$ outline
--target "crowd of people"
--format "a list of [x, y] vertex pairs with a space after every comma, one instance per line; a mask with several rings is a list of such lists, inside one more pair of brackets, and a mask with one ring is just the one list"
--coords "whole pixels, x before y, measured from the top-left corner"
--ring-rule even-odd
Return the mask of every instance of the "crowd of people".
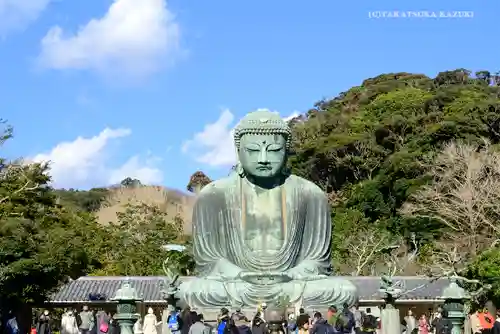
[[[325, 315], [319, 312], [310, 315], [301, 308], [298, 315], [289, 314], [287, 318], [280, 322], [272, 321], [266, 321], [263, 310], [258, 310], [253, 318], [249, 320], [238, 308], [232, 315], [227, 308], [222, 308], [218, 317], [217, 324], [213, 326], [204, 321], [203, 315], [189, 311], [190, 316], [186, 318], [179, 313], [177, 322], [184, 324], [179, 327], [178, 333], [174, 332], [171, 334], [267, 334], [271, 333], [296, 334], [380, 334], [382, 330], [382, 320], [373, 314], [370, 307], [362, 310], [357, 306], [350, 308], [345, 304], [341, 311], [334, 306], [329, 307]], [[434, 311], [429, 309], [427, 313], [416, 317], [410, 308], [401, 323], [401, 334], [451, 334], [453, 326], [446, 310], [440, 307]], [[500, 310], [495, 318], [486, 310], [478, 310], [466, 316], [466, 321], [469, 325], [464, 327], [463, 334], [500, 334]]]
[[[334, 306], [329, 307], [325, 315], [316, 311], [311, 315], [301, 308], [298, 314], [291, 313], [278, 320], [274, 319], [266, 319], [266, 308], [260, 308], [250, 320], [239, 308], [232, 313], [226, 308], [222, 308], [216, 321], [205, 321], [204, 316], [187, 308], [181, 311], [180, 309], [170, 311], [162, 321], [158, 321], [152, 308], [148, 308], [148, 314], [142, 319], [138, 320], [133, 329], [134, 334], [268, 334], [272, 333], [291, 334], [381, 334], [383, 323], [378, 315], [380, 310], [376, 310], [375, 316], [369, 307], [362, 310], [357, 306], [350, 308], [345, 304], [341, 310]], [[120, 328], [112, 313], [108, 313], [101, 309], [94, 311], [84, 306], [81, 312], [68, 309], [62, 316], [59, 330], [61, 334], [120, 334]], [[401, 322], [401, 334], [451, 334], [453, 325], [447, 313], [443, 308], [439, 307], [435, 312], [429, 309], [427, 313], [416, 317], [412, 309], [408, 310]], [[466, 317], [463, 334], [500, 334], [500, 311], [496, 313], [496, 318], [487, 310], [475, 310]], [[46, 309], [42, 314], [37, 317], [36, 325], [32, 329], [32, 334], [52, 334], [52, 317]], [[4, 327], [4, 334], [20, 334], [15, 315], [10, 315]], [[157, 326], [163, 323], [167, 326]]]

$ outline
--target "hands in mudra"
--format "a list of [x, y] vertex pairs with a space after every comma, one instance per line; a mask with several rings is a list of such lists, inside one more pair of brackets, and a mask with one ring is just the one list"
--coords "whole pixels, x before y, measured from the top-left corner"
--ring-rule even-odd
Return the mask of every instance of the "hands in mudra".
[[286, 272], [251, 272], [243, 271], [238, 274], [237, 278], [250, 283], [257, 284], [263, 284], [282, 283], [291, 281], [294, 278]]

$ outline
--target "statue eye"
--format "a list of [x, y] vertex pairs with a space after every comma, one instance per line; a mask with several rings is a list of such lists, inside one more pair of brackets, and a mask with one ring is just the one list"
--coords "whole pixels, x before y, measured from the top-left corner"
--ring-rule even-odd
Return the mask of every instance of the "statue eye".
[[246, 146], [245, 148], [247, 152], [256, 152], [260, 151], [260, 147], [259, 147], [255, 145], [248, 145], [250, 146]]
[[256, 148], [248, 148], [247, 146], [246, 151], [249, 152], [259, 152], [260, 150]]
[[268, 151], [274, 152], [278, 152], [278, 151], [282, 150], [283, 146], [279, 145], [271, 145], [268, 147]]

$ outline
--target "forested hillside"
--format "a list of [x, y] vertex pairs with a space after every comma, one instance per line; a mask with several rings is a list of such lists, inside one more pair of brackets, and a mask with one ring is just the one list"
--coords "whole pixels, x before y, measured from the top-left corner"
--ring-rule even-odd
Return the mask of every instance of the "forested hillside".
[[[496, 209], [500, 204], [500, 198], [492, 195], [500, 192], [500, 188], [494, 189], [499, 176], [493, 174], [496, 147], [500, 140], [500, 96], [499, 77], [484, 70], [473, 74], [464, 69], [439, 73], [435, 78], [409, 73], [391, 73], [368, 79], [333, 99], [319, 102], [303, 116], [292, 121], [295, 135], [294, 152], [290, 165], [294, 173], [313, 181], [328, 193], [333, 209], [333, 219], [335, 226], [334, 263], [339, 271], [369, 274], [379, 272], [377, 262], [397, 266], [399, 272], [455, 271], [464, 274], [464, 267], [496, 240], [499, 233]], [[397, 252], [389, 255], [384, 251], [397, 245]], [[459, 215], [462, 209], [467, 211], [474, 219]], [[487, 203], [490, 209], [479, 208], [479, 202]], [[475, 252], [468, 251], [472, 244]], [[476, 269], [476, 276], [482, 275]]]

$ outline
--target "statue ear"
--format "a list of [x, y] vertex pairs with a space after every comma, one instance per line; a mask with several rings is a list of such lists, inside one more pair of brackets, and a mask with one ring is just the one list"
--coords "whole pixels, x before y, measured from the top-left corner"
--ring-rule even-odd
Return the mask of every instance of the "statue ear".
[[245, 175], [245, 171], [242, 166], [240, 162], [238, 162], [235, 168], [236, 171], [240, 177], [244, 177]]

